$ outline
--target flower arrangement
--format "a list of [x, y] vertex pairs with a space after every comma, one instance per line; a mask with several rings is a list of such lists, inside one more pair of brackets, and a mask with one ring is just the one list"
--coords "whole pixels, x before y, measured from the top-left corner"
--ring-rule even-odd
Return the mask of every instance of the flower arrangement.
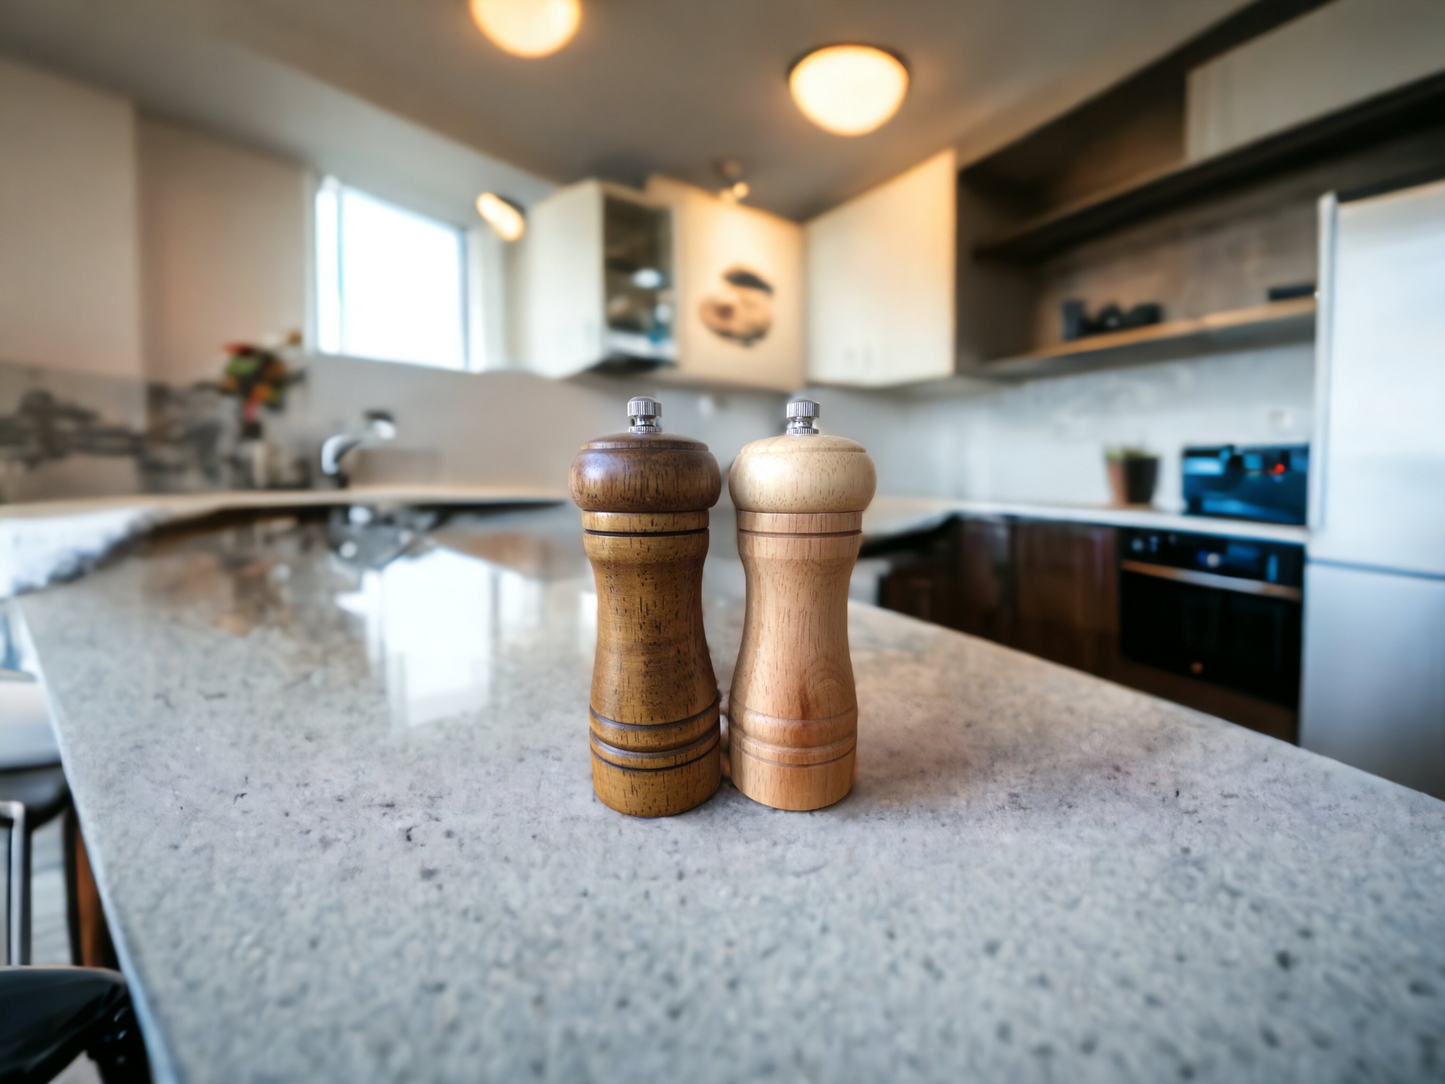
[[[275, 414], [285, 409], [287, 387], [302, 380], [304, 374], [299, 371], [293, 372], [278, 351], [253, 344], [237, 342], [225, 345], [226, 361], [218, 386], [221, 393], [239, 398], [242, 435], [259, 435], [262, 407]], [[293, 334], [287, 338], [285, 345], [296, 345], [300, 337]]]

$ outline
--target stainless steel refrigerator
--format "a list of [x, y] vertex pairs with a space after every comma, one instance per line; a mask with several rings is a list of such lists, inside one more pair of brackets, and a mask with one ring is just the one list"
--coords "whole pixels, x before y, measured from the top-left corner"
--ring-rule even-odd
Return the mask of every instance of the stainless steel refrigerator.
[[1445, 181], [1358, 198], [1327, 196], [1321, 202], [1320, 260], [1315, 437], [1305, 601], [1300, 741], [1304, 747], [1445, 799]]

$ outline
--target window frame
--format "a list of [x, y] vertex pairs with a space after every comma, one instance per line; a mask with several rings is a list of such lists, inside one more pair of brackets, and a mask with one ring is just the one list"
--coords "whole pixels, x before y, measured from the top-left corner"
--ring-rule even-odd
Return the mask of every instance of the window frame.
[[[445, 372], [472, 373], [486, 368], [480, 355], [476, 323], [480, 284], [476, 280], [475, 230], [405, 205], [343, 181], [331, 174], [315, 178], [308, 203], [308, 218], [311, 225], [309, 244], [309, 280], [311, 342], [315, 352], [328, 357], [349, 358], [395, 365], [413, 365]], [[347, 349], [345, 330], [344, 253], [344, 196], [348, 191], [389, 209], [442, 228], [454, 235], [457, 243], [458, 308], [460, 357], [457, 365], [413, 358], [382, 356]], [[325, 195], [334, 200], [334, 211], [328, 216], [322, 213], [321, 200]], [[323, 241], [329, 245], [323, 254]]]

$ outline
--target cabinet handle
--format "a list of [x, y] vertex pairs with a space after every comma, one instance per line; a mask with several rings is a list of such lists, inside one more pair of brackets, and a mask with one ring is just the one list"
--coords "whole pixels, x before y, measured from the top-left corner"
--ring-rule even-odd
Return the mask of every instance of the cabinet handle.
[[1125, 559], [1119, 565], [1123, 571], [1176, 581], [1198, 586], [1225, 590], [1254, 595], [1275, 597], [1297, 602], [1302, 600], [1302, 592], [1300, 588], [1253, 580], [1249, 580], [1196, 571], [1163, 566]]

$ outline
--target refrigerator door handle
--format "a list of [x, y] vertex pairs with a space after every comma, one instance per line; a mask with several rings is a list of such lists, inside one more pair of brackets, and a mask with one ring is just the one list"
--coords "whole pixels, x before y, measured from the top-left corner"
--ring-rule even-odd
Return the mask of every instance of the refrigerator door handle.
[[1335, 290], [1336, 244], [1338, 201], [1337, 193], [1331, 192], [1321, 197], [1318, 203], [1318, 269], [1315, 348], [1315, 403], [1306, 523], [1313, 532], [1322, 529], [1326, 514], [1325, 474], [1328, 457], [1329, 415], [1332, 350], [1332, 321]]

